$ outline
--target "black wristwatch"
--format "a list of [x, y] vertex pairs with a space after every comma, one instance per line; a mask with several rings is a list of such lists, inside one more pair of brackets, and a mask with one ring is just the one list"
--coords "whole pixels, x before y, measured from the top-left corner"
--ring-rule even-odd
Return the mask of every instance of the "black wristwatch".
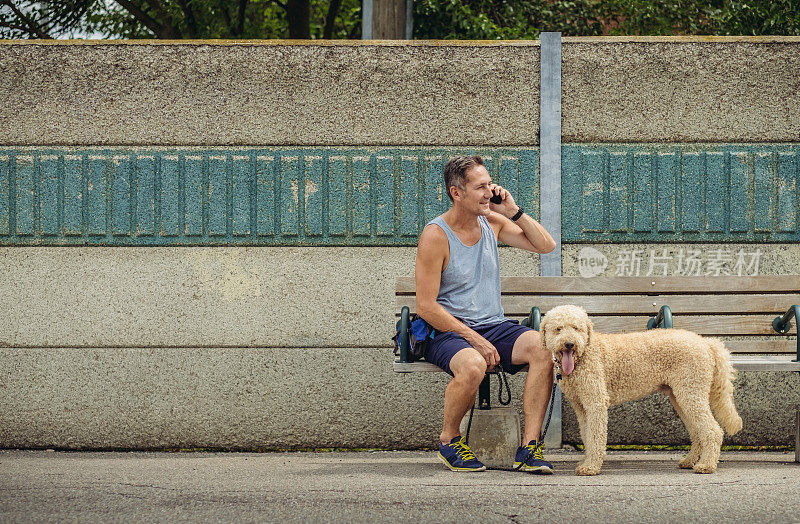
[[518, 207], [518, 211], [517, 212], [514, 216], [510, 218], [510, 220], [515, 222], [516, 221], [522, 216], [524, 212], [522, 208], [520, 207]]

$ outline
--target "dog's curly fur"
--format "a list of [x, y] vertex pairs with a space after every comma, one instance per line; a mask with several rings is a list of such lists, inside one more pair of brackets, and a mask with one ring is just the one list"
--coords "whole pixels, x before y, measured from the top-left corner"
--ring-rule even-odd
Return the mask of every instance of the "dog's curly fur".
[[668, 395], [672, 404], [687, 428], [691, 439], [691, 449], [679, 464], [680, 468], [691, 468], [698, 473], [713, 473], [717, 467], [723, 436], [722, 426], [729, 435], [742, 429], [742, 421], [733, 402], [733, 380], [735, 373], [728, 351], [721, 340], [678, 329], [662, 329], [624, 334], [603, 334], [595, 332], [586, 311], [577, 306], [567, 305], [554, 308], [544, 316], [540, 330], [543, 348], [551, 353], [559, 368], [564, 358], [567, 375], [562, 374], [561, 388], [576, 413], [586, 454], [576, 469], [577, 475], [597, 475], [606, 455], [608, 406], [638, 399], [656, 391]]

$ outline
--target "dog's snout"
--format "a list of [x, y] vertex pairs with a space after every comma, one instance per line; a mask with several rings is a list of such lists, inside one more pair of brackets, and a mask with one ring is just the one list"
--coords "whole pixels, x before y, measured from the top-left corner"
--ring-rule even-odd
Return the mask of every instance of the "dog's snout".
[[574, 343], [572, 342], [566, 342], [564, 345], [567, 350], [573, 350], [574, 346]]

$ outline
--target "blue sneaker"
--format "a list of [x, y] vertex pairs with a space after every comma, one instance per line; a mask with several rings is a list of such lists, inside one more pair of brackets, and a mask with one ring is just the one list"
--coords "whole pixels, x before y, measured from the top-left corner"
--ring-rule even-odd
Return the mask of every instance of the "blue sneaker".
[[465, 442], [463, 436], [455, 436], [448, 445], [440, 444], [439, 449], [438, 456], [450, 470], [455, 471], [474, 472], [485, 471], [487, 467], [475, 458], [475, 456]]
[[514, 467], [519, 469], [520, 471], [541, 474], [553, 474], [553, 466], [543, 458], [542, 449], [543, 443], [534, 439], [530, 441], [528, 445], [519, 447], [516, 453]]

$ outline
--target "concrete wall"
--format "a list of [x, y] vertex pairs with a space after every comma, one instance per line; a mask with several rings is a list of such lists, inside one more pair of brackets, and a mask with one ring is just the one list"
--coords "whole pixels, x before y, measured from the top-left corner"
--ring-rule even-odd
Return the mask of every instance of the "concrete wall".
[[[0, 318], [0, 444], [9, 447], [134, 448], [162, 447], [289, 448], [338, 447], [430, 447], [438, 431], [446, 374], [397, 375], [391, 371], [395, 276], [413, 274], [415, 248], [55, 248], [0, 248], [0, 310], [10, 312]], [[500, 262], [505, 275], [538, 275], [538, 257], [518, 250], [502, 249]], [[520, 408], [522, 376], [512, 379], [516, 406]]]
[[[35, 237], [27, 246], [7, 241], [0, 252], [0, 339], [0, 446], [82, 448], [222, 447], [254, 449], [320, 447], [430, 447], [439, 432], [445, 375], [397, 376], [390, 371], [395, 277], [413, 273], [414, 247], [302, 247], [297, 245], [236, 247], [194, 245], [135, 247], [36, 245]], [[59, 146], [149, 147], [202, 146], [207, 148], [381, 145], [464, 148], [529, 147], [538, 144], [538, 43], [430, 42], [426, 43], [290, 44], [277, 42], [91, 43], [1, 42], [0, 51], [0, 144], [0, 148], [22, 151]], [[800, 38], [642, 39], [565, 39], [563, 46], [563, 127], [565, 144], [699, 142], [719, 144], [800, 142]], [[731, 442], [750, 444], [789, 444], [799, 384], [795, 374], [741, 373], [736, 394], [746, 429]], [[613, 411], [610, 442], [686, 442], [686, 434], [666, 401], [653, 396]], [[739, 243], [723, 238], [719, 244], [645, 244], [637, 248], [762, 250], [759, 273], [797, 277], [800, 257], [796, 243]], [[604, 242], [565, 244], [563, 252], [564, 274], [579, 274], [580, 249], [590, 246], [608, 258], [611, 272], [621, 251], [631, 247], [612, 235]], [[538, 275], [538, 257], [504, 247], [501, 251], [503, 275]], [[568, 405], [565, 410], [564, 441], [578, 442], [576, 425]], [[511, 380], [518, 409], [522, 376]]]
[[500, 43], [367, 43], [356, 42], [321, 44], [266, 41], [236, 43], [190, 42], [177, 44], [100, 42], [86, 45], [44, 42], [0, 43], [0, 100], [0, 120], [14, 124], [0, 128], [1, 145], [210, 145], [221, 146], [244, 145], [502, 145], [535, 144], [538, 140], [538, 42]]
[[683, 37], [671, 38], [651, 37], [623, 38], [564, 38], [562, 91], [563, 95], [562, 125], [563, 143], [612, 142], [640, 143], [657, 142], [723, 142], [798, 142], [800, 134], [800, 56], [797, 52], [800, 37]]

